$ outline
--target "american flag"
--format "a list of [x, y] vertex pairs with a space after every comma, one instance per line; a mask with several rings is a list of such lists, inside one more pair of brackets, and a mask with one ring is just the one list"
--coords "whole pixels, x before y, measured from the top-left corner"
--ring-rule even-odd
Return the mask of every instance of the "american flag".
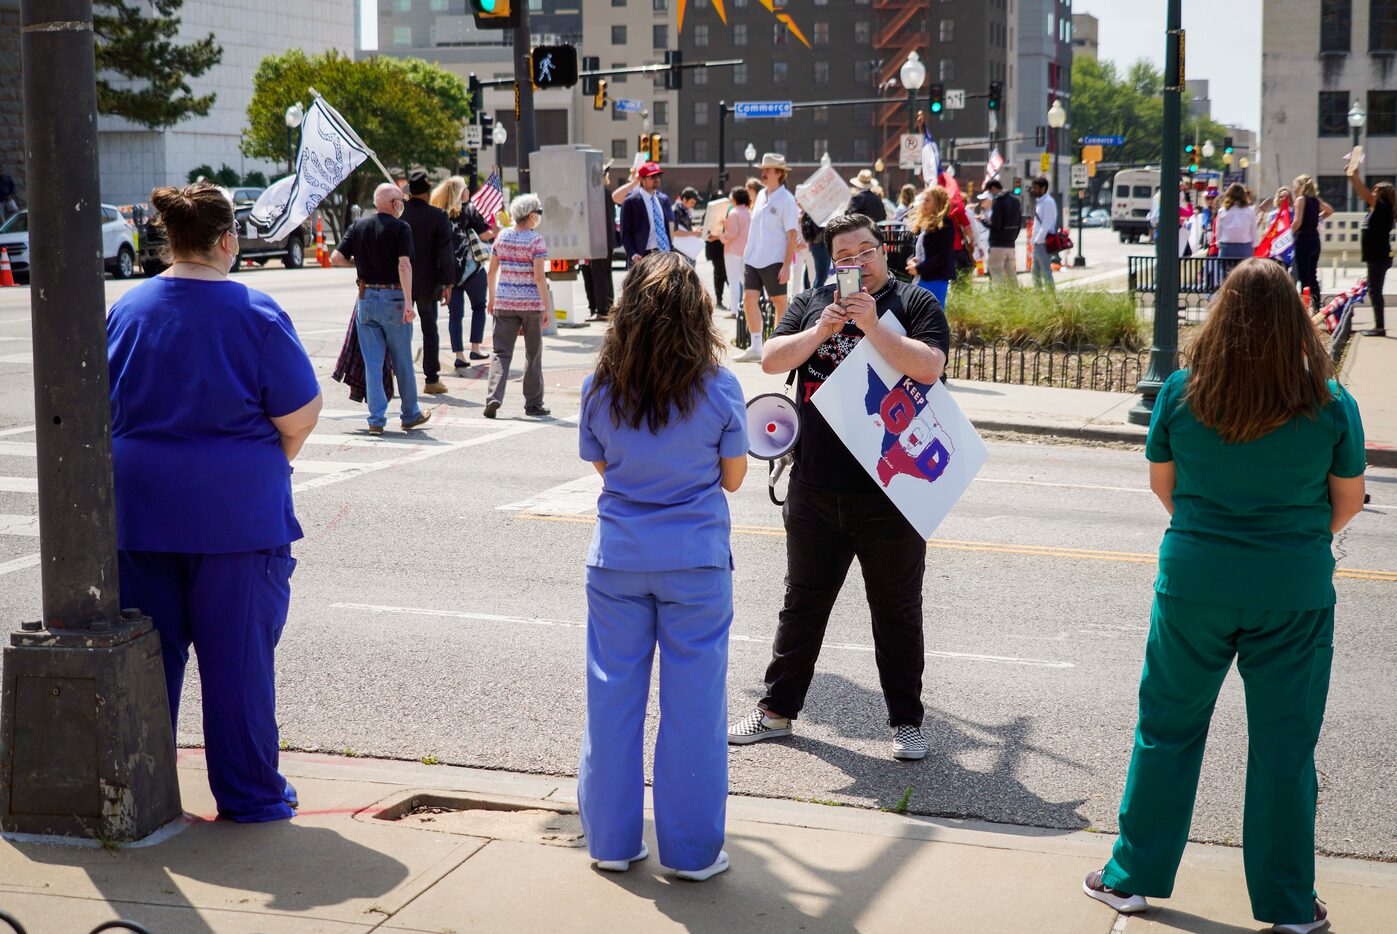
[[498, 173], [492, 173], [481, 188], [476, 192], [471, 201], [472, 205], [493, 225], [495, 216], [502, 208], [504, 199], [501, 180]]
[[986, 167], [984, 182], [986, 184], [997, 177], [1000, 170], [1004, 164], [1004, 160], [998, 149], [994, 148], [991, 152]]

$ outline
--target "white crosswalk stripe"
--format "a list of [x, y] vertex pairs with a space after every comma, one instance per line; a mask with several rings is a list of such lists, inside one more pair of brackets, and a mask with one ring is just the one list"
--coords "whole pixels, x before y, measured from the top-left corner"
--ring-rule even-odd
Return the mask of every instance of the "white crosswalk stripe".
[[37, 479], [20, 477], [0, 477], [0, 492], [23, 493], [37, 493]]
[[10, 535], [30, 537], [37, 537], [39, 533], [37, 516], [30, 516], [6, 514], [0, 514], [0, 535]]

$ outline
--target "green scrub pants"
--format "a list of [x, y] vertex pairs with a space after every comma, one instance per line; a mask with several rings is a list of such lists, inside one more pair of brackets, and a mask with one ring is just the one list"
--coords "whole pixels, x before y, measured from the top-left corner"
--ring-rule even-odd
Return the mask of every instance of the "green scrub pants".
[[1235, 655], [1245, 689], [1249, 740], [1243, 832], [1244, 866], [1254, 918], [1274, 924], [1313, 921], [1314, 827], [1317, 792], [1314, 752], [1325, 709], [1333, 650], [1333, 607], [1298, 611], [1247, 610], [1200, 603], [1156, 593], [1139, 692], [1139, 717], [1132, 757], [1119, 814], [1120, 835], [1102, 879], [1106, 885], [1133, 894], [1169, 898], [1187, 839], [1208, 729], [1221, 685]]

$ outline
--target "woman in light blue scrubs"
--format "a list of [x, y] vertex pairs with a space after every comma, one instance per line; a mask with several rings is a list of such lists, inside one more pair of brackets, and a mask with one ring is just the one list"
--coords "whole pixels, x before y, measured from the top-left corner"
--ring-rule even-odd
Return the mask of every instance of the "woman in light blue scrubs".
[[579, 772], [579, 808], [591, 855], [600, 870], [623, 871], [649, 854], [642, 835], [644, 786], [643, 741], [651, 668], [657, 645], [660, 657], [660, 719], [653, 780], [654, 815], [661, 862], [686, 880], [702, 881], [728, 868], [724, 842], [727, 788], [726, 689], [728, 638], [733, 614], [729, 511], [723, 491], [737, 491], [746, 473], [748, 444], [743, 394], [735, 375], [716, 363], [724, 343], [713, 326], [713, 303], [694, 270], [679, 253], [649, 255], [629, 271], [594, 373], [584, 381], [579, 453], [604, 477], [596, 530], [588, 558], [587, 713]]

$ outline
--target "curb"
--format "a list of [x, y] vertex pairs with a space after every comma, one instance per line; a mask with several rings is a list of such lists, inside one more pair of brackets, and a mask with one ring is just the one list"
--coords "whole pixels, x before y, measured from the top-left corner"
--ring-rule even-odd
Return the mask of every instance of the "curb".
[[997, 431], [1049, 436], [1090, 441], [1102, 441], [1126, 443], [1143, 447], [1146, 439], [1145, 433], [1138, 429], [1101, 425], [1059, 425], [980, 418], [976, 418], [971, 420], [976, 429], [984, 431]]

